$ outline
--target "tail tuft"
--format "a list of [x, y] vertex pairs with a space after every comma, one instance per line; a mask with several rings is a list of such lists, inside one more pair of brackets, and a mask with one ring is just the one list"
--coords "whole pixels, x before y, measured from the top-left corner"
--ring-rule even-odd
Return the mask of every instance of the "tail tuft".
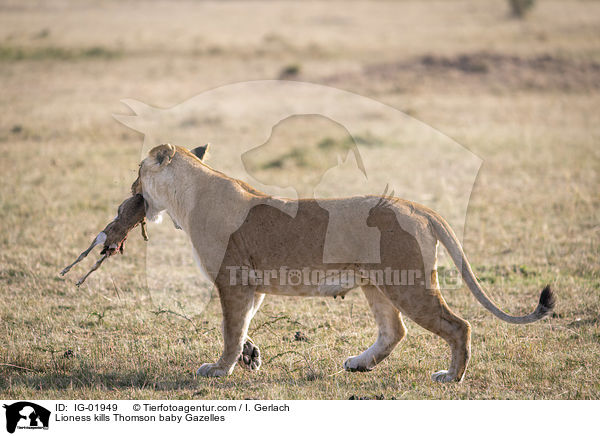
[[552, 312], [555, 306], [556, 302], [556, 298], [554, 293], [551, 289], [548, 284], [541, 293], [538, 308], [538, 312], [543, 318]]

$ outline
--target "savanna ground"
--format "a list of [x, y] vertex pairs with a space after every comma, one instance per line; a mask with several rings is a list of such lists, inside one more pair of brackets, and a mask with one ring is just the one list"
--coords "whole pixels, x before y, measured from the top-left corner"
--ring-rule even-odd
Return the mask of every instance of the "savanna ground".
[[[600, 161], [600, 3], [588, 1], [539, 1], [524, 21], [511, 18], [505, 1], [283, 2], [21, 2], [4, 0], [0, 5], [0, 166], [2, 177], [0, 189], [0, 398], [335, 399], [358, 397], [395, 399], [567, 399], [600, 397], [599, 165]], [[505, 310], [518, 315], [533, 309], [542, 285], [550, 283], [558, 294], [555, 316], [530, 326], [505, 325], [483, 309], [466, 289], [444, 292], [450, 307], [472, 323], [473, 356], [463, 384], [437, 384], [429, 380], [432, 371], [448, 368], [449, 350], [444, 342], [407, 319], [408, 335], [389, 358], [368, 374], [340, 372], [344, 359], [368, 347], [376, 336], [376, 328], [361, 292], [352, 292], [345, 300], [268, 297], [249, 330], [263, 353], [263, 368], [255, 374], [237, 368], [230, 377], [216, 380], [195, 379], [195, 370], [201, 363], [214, 361], [222, 348], [219, 302], [214, 297], [204, 312], [189, 319], [156, 310], [144, 287], [144, 245], [137, 233], [130, 235], [125, 256], [112, 260], [81, 290], [57, 275], [111, 218], [136, 174], [143, 137], [112, 120], [111, 113], [127, 113], [118, 100], [129, 97], [167, 108], [200, 92], [230, 82], [283, 77], [339, 87], [385, 102], [442, 131], [484, 159], [469, 204], [464, 237], [465, 250], [489, 294]], [[307, 171], [303, 168], [287, 164], [285, 171]], [[308, 340], [297, 341], [296, 331]]]

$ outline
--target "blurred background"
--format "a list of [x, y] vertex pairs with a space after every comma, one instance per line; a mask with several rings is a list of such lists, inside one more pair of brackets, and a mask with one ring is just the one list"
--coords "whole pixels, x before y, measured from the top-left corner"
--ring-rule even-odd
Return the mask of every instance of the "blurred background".
[[[285, 2], [267, 1], [0, 1], [0, 272], [0, 391], [3, 397], [104, 398], [245, 398], [347, 398], [351, 395], [420, 398], [598, 398], [599, 306], [599, 228], [600, 112], [600, 2], [533, 0]], [[55, 275], [79, 253], [113, 216], [136, 176], [144, 136], [114, 120], [113, 114], [132, 115], [121, 99], [133, 99], [166, 109], [206, 90], [237, 82], [262, 79], [304, 81], [343, 89], [384, 103], [440, 131], [482, 160], [464, 222], [464, 247], [479, 276], [499, 306], [515, 314], [530, 310], [542, 284], [550, 282], [560, 291], [557, 313], [549, 322], [524, 329], [503, 325], [486, 313], [464, 289], [446, 295], [449, 305], [474, 325], [474, 357], [464, 385], [449, 388], [428, 385], [428, 373], [447, 366], [447, 346], [409, 321], [409, 338], [380, 368], [378, 379], [344, 374], [331, 378], [346, 357], [369, 345], [376, 331], [363, 298], [356, 292], [342, 303], [268, 298], [250, 330], [269, 363], [255, 376], [238, 370], [225, 382], [194, 380], [194, 368], [217, 357], [221, 346], [218, 301], [200, 316], [164, 312], [152, 305], [145, 292], [144, 244], [137, 234], [129, 236], [125, 256], [108, 264], [80, 290]], [[290, 149], [251, 163], [263, 177], [276, 178], [292, 171], [311, 171], [305, 149], [291, 141]], [[377, 137], [373, 140], [392, 157], [399, 138]], [[227, 137], [218, 116], [207, 112], [201, 122]], [[293, 340], [298, 329], [311, 341]], [[201, 137], [190, 148], [215, 140]], [[255, 378], [258, 388], [249, 387], [248, 378]]]

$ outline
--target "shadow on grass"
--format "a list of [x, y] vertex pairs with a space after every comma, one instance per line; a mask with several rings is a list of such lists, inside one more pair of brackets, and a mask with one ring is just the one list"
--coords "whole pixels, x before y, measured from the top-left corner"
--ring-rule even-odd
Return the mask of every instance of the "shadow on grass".
[[[145, 371], [114, 371], [94, 373], [89, 371], [75, 370], [68, 373], [47, 373], [43, 374], [30, 372], [12, 375], [9, 382], [8, 371], [4, 371], [0, 379], [0, 392], [22, 388], [40, 391], [47, 390], [62, 391], [82, 389], [93, 389], [107, 391], [129, 389], [149, 389], [160, 392], [165, 392], [186, 390], [195, 391], [194, 396], [202, 395], [207, 392], [205, 388], [227, 391], [235, 391], [245, 387], [244, 380], [240, 380], [240, 376], [232, 375], [225, 378], [211, 378], [195, 377], [193, 372], [180, 372], [169, 377], [165, 377]], [[327, 379], [327, 375], [318, 371], [308, 370], [294, 376], [288, 372], [268, 377], [268, 383], [275, 385], [289, 385], [292, 377], [294, 385], [299, 386], [312, 384], [316, 381]], [[260, 375], [240, 368], [235, 368], [247, 382]], [[265, 383], [263, 378], [259, 383]]]
[[[192, 374], [180, 374], [175, 378], [161, 379], [144, 371], [119, 372], [115, 371], [100, 373], [92, 373], [85, 371], [74, 371], [69, 373], [59, 374], [55, 373], [39, 374], [29, 373], [11, 377], [11, 388], [24, 387], [36, 390], [64, 390], [86, 388], [91, 388], [103, 390], [116, 390], [128, 388], [151, 389], [158, 391], [168, 391], [188, 389], [192, 390], [198, 387], [198, 383]], [[0, 379], [0, 390], [8, 391], [7, 379], [6, 375]]]

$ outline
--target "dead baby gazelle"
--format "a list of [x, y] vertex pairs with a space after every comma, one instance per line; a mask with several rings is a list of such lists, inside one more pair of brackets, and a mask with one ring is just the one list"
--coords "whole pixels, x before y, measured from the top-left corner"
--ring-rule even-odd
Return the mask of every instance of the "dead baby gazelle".
[[91, 273], [98, 269], [104, 260], [109, 257], [118, 252], [123, 253], [123, 246], [129, 232], [139, 224], [141, 224], [142, 237], [147, 241], [144, 198], [140, 194], [136, 194], [126, 200], [119, 206], [117, 215], [114, 220], [107, 225], [96, 237], [88, 249], [81, 253], [79, 257], [70, 265], [61, 271], [59, 275], [64, 276], [75, 265], [81, 261], [98, 245], [103, 244], [102, 255], [89, 271], [76, 282], [77, 287], [81, 285]]

